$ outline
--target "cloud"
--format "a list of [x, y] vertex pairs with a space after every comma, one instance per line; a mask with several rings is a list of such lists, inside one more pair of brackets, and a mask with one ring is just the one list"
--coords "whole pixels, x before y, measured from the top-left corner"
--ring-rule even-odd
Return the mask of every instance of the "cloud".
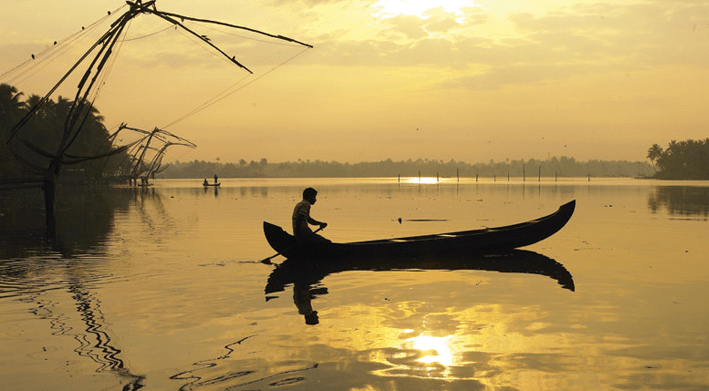
[[434, 67], [451, 69], [450, 81], [441, 83], [442, 88], [453, 86], [489, 90], [512, 84], [550, 83], [574, 77], [597, 73], [638, 71], [672, 64], [704, 68], [709, 67], [706, 42], [709, 37], [709, 29], [700, 29], [704, 20], [709, 21], [709, 15], [698, 2], [685, 1], [669, 3], [663, 2], [634, 4], [578, 4], [558, 7], [547, 12], [534, 14], [520, 12], [503, 15], [477, 7], [467, 7], [462, 15], [435, 8], [422, 16], [404, 15], [377, 20], [371, 19], [352, 30], [320, 35], [314, 42], [317, 49], [309, 54], [307, 61], [336, 66]]
[[415, 40], [424, 38], [428, 36], [423, 19], [414, 15], [400, 15], [398, 16], [386, 19], [383, 24], [387, 27], [382, 35], [385, 39], [396, 40], [397, 38], [402, 36], [406, 38]]
[[492, 46], [482, 47], [479, 43], [464, 40], [456, 41], [456, 53], [468, 53], [468, 58], [461, 61], [471, 61], [489, 67], [485, 74], [462, 75], [442, 84], [444, 88], [454, 87], [475, 90], [495, 90], [507, 85], [523, 85], [543, 82], [550, 83], [582, 75], [640, 71], [671, 65], [707, 68], [709, 64], [705, 40], [691, 36], [692, 19], [700, 9], [688, 3], [674, 7], [664, 4], [620, 5], [596, 4], [560, 8], [552, 13], [538, 16], [527, 13], [512, 14], [509, 18], [520, 38], [495, 41]]
[[372, 0], [366, 1], [356, 0], [271, 0], [270, 4], [274, 6], [285, 6], [304, 7], [308, 7], [312, 8], [324, 5], [341, 4], [347, 5], [356, 3], [360, 5], [369, 6], [375, 4], [378, 0]]
[[428, 18], [425, 27], [425, 29], [430, 32], [441, 33], [447, 33], [455, 28], [460, 26], [455, 17], [455, 15], [439, 15], [433, 16], [429, 19]]
[[[559, 80], [565, 79], [571, 76], [579, 73], [579, 67], [568, 65], [542, 64], [535, 64], [531, 65], [512, 65], [495, 67], [485, 73], [481, 74], [468, 75], [456, 78], [440, 84], [440, 88], [458, 88], [476, 91], [486, 91], [497, 90], [510, 85], [524, 85], [544, 83], [551, 84]], [[591, 73], [592, 69], [585, 67], [585, 73]]]
[[455, 35], [460, 29], [483, 24], [490, 18], [480, 8], [470, 7], [463, 8], [463, 15], [459, 15], [453, 12], [447, 12], [441, 6], [427, 10], [422, 16], [414, 15], [399, 15], [392, 17], [385, 18], [381, 23], [384, 27], [386, 33], [393, 33], [390, 35], [382, 35], [388, 39], [395, 39], [398, 35], [412, 40], [421, 39], [432, 36]]

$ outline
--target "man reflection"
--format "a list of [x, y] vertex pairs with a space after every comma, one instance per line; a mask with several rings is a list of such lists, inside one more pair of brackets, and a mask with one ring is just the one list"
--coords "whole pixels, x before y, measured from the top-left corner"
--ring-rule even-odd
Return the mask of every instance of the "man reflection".
[[294, 292], [293, 297], [294, 302], [298, 310], [298, 313], [304, 316], [305, 322], [308, 325], [315, 325], [319, 324], [319, 319], [317, 311], [313, 310], [311, 303], [316, 294], [328, 294], [327, 287], [312, 289], [310, 285], [304, 283], [296, 282], [293, 287]]

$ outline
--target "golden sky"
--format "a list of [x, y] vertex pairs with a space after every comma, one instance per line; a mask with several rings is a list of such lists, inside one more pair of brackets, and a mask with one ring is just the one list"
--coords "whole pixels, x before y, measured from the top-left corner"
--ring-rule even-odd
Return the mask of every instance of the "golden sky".
[[[313, 45], [312, 49], [232, 29], [185, 22], [190, 27], [255, 72], [252, 76], [164, 21], [152, 15], [140, 15], [130, 25], [96, 102], [111, 132], [122, 122], [148, 131], [157, 126], [198, 144], [198, 149], [176, 148], [169, 150], [167, 160], [247, 161], [265, 158], [272, 162], [319, 159], [353, 162], [392, 159], [422, 158], [479, 162], [570, 156], [580, 160], [611, 159], [644, 160], [648, 148], [655, 143], [665, 146], [670, 140], [701, 139], [709, 137], [709, 1], [677, 0], [595, 2], [591, 1], [505, 0], [405, 1], [309, 0], [212, 1], [157, 0], [158, 10], [225, 22], [285, 36]], [[27, 0], [5, 4], [0, 22], [0, 80], [30, 94], [44, 95], [126, 8], [120, 0], [71, 1]], [[76, 81], [68, 80], [58, 94], [72, 98], [76, 92]], [[201, 110], [191, 112], [226, 91], [226, 96]], [[105, 17], [105, 21], [92, 29], [91, 24]], [[82, 39], [69, 38], [83, 30]]]

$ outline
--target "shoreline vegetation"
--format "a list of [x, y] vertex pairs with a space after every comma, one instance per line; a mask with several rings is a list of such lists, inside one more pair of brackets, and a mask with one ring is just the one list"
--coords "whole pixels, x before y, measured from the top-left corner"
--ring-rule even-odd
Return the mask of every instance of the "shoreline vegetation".
[[[259, 162], [242, 160], [232, 163], [195, 161], [163, 164], [164, 146], [149, 164], [144, 151], [155, 149], [155, 145], [149, 145], [155, 131], [127, 145], [113, 146], [117, 132], [110, 135], [97, 108], [92, 107], [81, 134], [73, 140], [62, 162], [63, 168], [57, 179], [61, 182], [89, 183], [146, 180], [150, 178], [210, 178], [214, 175], [225, 178], [354, 177], [395, 177], [400, 176], [477, 177], [635, 177], [676, 180], [709, 180], [709, 138], [702, 140], [671, 141], [665, 150], [656, 143], [648, 151], [647, 158], [649, 162], [614, 160], [606, 161], [600, 160], [578, 161], [571, 157], [555, 157], [544, 160], [506, 160], [502, 162], [471, 163], [420, 158], [397, 161], [389, 159], [379, 161], [354, 163], [314, 160], [272, 163], [263, 158]], [[66, 117], [73, 102], [60, 96], [56, 101], [50, 100], [48, 106], [31, 117], [21, 135], [13, 134], [14, 126], [43, 99], [35, 94], [23, 99], [24, 94], [11, 85], [0, 83], [0, 162], [0, 184], [40, 183], [47, 174], [49, 159], [54, 157]]]
[[517, 177], [587, 177], [650, 177], [654, 172], [650, 164], [641, 162], [592, 160], [585, 162], [566, 157], [553, 158], [545, 160], [508, 160], [501, 162], [478, 163], [474, 164], [452, 160], [448, 161], [423, 159], [394, 161], [390, 159], [375, 162], [343, 163], [332, 161], [311, 160], [292, 162], [269, 163], [265, 157], [258, 161], [231, 163], [209, 162], [196, 160], [189, 162], [175, 162], [155, 177], [165, 179], [211, 178], [215, 173], [221, 178], [264, 178], [319, 177], [415, 177], [419, 175], [429, 177]]
[[658, 179], [665, 179], [704, 180], [709, 180], [709, 138], [702, 140], [690, 140], [680, 141], [672, 140], [665, 149], [656, 144], [649, 148], [647, 157], [657, 171], [654, 177]]

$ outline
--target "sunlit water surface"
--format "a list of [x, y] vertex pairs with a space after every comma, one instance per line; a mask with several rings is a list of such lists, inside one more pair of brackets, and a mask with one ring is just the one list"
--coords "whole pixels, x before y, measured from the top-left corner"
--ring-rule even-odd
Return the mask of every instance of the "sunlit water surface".
[[[0, 191], [0, 389], [12, 390], [404, 390], [706, 390], [709, 385], [709, 244], [709, 183], [605, 179], [501, 181], [449, 178], [433, 183], [391, 179], [316, 179], [222, 180], [221, 189], [202, 189], [201, 179], [187, 181], [159, 180], [150, 188], [60, 190], [55, 234], [47, 233], [39, 190]], [[364, 240], [506, 225], [546, 215], [568, 200], [577, 199], [576, 213], [564, 229], [547, 240], [526, 248], [533, 256], [553, 260], [574, 279], [571, 286], [544, 274], [468, 269], [448, 270], [346, 271], [330, 274], [307, 286], [286, 285], [265, 291], [274, 266], [259, 261], [274, 254], [262, 235], [262, 220], [289, 227], [291, 211], [305, 186], [315, 186], [320, 192], [311, 215], [330, 224], [322, 234], [336, 241]]]

